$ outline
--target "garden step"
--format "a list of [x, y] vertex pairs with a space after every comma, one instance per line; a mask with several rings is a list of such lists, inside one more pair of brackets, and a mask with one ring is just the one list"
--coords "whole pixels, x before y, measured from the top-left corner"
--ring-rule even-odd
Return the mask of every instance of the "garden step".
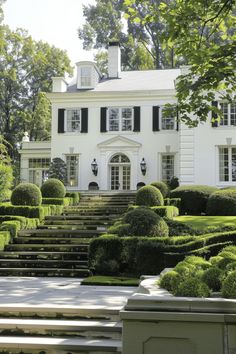
[[60, 268], [54, 269], [56, 268], [33, 268], [35, 267], [29, 268], [19, 268], [21, 267], [15, 268], [11, 267], [9, 268], [0, 268], [0, 276], [35, 276], [40, 277], [38, 276], [59, 277], [86, 277], [91, 275], [91, 272], [87, 269], [76, 269]]
[[[48, 353], [47, 350], [52, 350], [52, 349], [69, 351], [74, 350], [78, 353], [108, 353], [112, 353], [114, 352], [119, 353], [123, 352], [121, 348], [122, 344], [120, 340], [106, 339], [89, 339], [69, 338], [61, 337], [57, 338], [27, 337], [8, 337], [0, 336], [0, 344], [1, 350], [11, 350], [11, 353], [19, 353], [19, 351], [28, 350], [29, 349], [46, 350], [46, 354]], [[18, 351], [14, 351], [17, 349]]]
[[103, 218], [95, 219], [90, 219], [86, 218], [88, 219], [77, 220], [79, 219], [55, 219], [45, 220], [44, 225], [41, 226], [45, 226], [58, 225], [59, 227], [63, 225], [64, 226], [82, 226], [80, 225], [89, 226], [91, 225], [96, 226], [112, 224], [113, 222], [113, 220], [109, 219], [101, 219]]
[[52, 224], [42, 225], [38, 226], [38, 229], [59, 230], [78, 230], [78, 231], [82, 230], [86, 230], [90, 231], [97, 230], [101, 231], [106, 232], [107, 227], [112, 225], [114, 223], [98, 224], [85, 224], [87, 225], [79, 224], [72, 224], [70, 225], [66, 223], [64, 225], [55, 223], [56, 224]]
[[72, 230], [62, 229], [56, 230], [58, 229], [53, 230], [47, 229], [27, 229], [29, 230], [25, 230], [19, 231], [18, 236], [25, 236], [29, 235], [30, 236], [34, 236], [38, 235], [43, 236], [55, 237], [64, 235], [70, 237], [74, 235], [77, 235], [77, 237], [93, 237], [93, 236], [102, 234], [105, 231], [97, 230]]
[[80, 244], [81, 246], [81, 250], [88, 250], [88, 244], [83, 243], [81, 244], [80, 240], [82, 239], [75, 237], [69, 237], [71, 238], [65, 237], [39, 237], [41, 236], [36, 237], [32, 236], [32, 237], [27, 236], [25, 237], [19, 237], [14, 240], [14, 244], [60, 244]]
[[113, 221], [114, 219], [114, 217], [109, 216], [105, 216], [101, 217], [101, 216], [94, 215], [93, 218], [89, 217], [85, 216], [87, 215], [73, 214], [75, 215], [70, 215], [64, 216], [66, 215], [47, 216], [45, 218], [46, 221], [50, 221], [59, 220], [67, 222], [68, 220], [85, 221], [85, 222], [90, 221], [96, 221], [94, 220], [103, 221]]
[[64, 260], [38, 259], [33, 260], [25, 259], [8, 259], [4, 258], [6, 259], [0, 259], [0, 268], [7, 268], [11, 267], [15, 268], [18, 266], [21, 268], [26, 268], [28, 265], [31, 269], [32, 267], [39, 268], [60, 268], [80, 269], [88, 269], [88, 261], [72, 260]]
[[52, 336], [54, 337], [62, 335], [67, 336], [95, 338], [103, 337], [104, 338], [121, 339], [122, 326], [121, 322], [102, 320], [65, 320], [33, 319], [4, 318], [0, 318], [0, 336], [9, 335], [17, 336], [22, 335], [35, 335], [33, 336], [42, 335]]
[[57, 251], [66, 252], [64, 251], [71, 252], [85, 252], [87, 251], [87, 247], [86, 247], [86, 251], [84, 247], [87, 245], [75, 244], [29, 244], [10, 244], [5, 247], [6, 252], [7, 251], [28, 250], [37, 251], [35, 250], [41, 251], [45, 250], [46, 251], [50, 251], [52, 252]]
[[80, 261], [78, 260], [84, 261], [88, 259], [88, 253], [86, 252], [61, 252], [55, 251], [51, 252], [33, 251], [17, 251], [11, 252], [3, 251], [1, 252], [0, 253], [0, 258], [3, 259], [29, 259], [33, 260], [36, 259], [41, 260], [45, 259], [56, 260], [75, 260]]

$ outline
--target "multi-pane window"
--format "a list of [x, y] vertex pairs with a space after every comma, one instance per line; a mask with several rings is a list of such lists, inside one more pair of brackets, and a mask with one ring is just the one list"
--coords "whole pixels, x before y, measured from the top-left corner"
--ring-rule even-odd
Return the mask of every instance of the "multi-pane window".
[[78, 132], [80, 131], [81, 123], [81, 118], [80, 109], [67, 109], [66, 112], [66, 131], [69, 132]]
[[81, 87], [91, 87], [92, 83], [91, 78], [91, 74], [92, 72], [91, 67], [81, 67]]
[[168, 111], [166, 108], [162, 107], [161, 110], [161, 129], [164, 130], [174, 130], [175, 128], [176, 113], [175, 110], [171, 110], [171, 112], [169, 108]]
[[222, 112], [222, 117], [220, 123], [221, 126], [236, 126], [236, 102], [229, 103], [225, 102], [221, 102], [220, 104], [220, 108]]
[[219, 178], [220, 182], [236, 182], [236, 147], [220, 147], [219, 150]]
[[133, 111], [131, 107], [117, 108], [110, 107], [108, 111], [108, 123], [109, 131], [132, 131], [133, 119]]
[[167, 182], [171, 180], [171, 179], [174, 175], [174, 155], [166, 154], [161, 156], [161, 169], [162, 175], [161, 177], [162, 181]]
[[78, 186], [78, 169], [79, 157], [76, 155], [69, 155], [67, 156], [66, 156], [67, 174], [67, 182], [68, 186], [75, 187], [73, 186]]
[[29, 182], [32, 183], [36, 184], [40, 186], [48, 177], [49, 168], [50, 164], [50, 159], [48, 158], [32, 158], [30, 159], [29, 160]]

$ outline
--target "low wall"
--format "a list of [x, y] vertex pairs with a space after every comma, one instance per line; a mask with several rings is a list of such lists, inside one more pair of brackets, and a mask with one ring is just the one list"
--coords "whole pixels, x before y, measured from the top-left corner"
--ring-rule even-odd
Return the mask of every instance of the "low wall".
[[123, 354], [236, 354], [236, 300], [213, 298], [191, 298], [175, 297], [163, 289], [159, 288], [156, 284], [158, 277], [152, 277], [142, 281], [138, 291], [129, 298], [127, 304], [120, 314], [123, 321]]

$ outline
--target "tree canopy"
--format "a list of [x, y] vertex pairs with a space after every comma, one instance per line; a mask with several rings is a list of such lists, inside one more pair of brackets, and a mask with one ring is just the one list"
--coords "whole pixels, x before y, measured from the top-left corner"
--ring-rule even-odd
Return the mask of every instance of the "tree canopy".
[[[86, 50], [102, 48], [106, 47], [111, 39], [116, 39], [121, 43], [122, 61], [123, 69], [128, 70], [157, 69], [169, 67], [174, 67], [177, 63], [174, 58], [174, 51], [163, 45], [162, 35], [165, 30], [165, 23], [159, 17], [158, 21], [147, 22], [146, 17], [153, 6], [158, 11], [158, 6], [162, 0], [155, 0], [134, 2], [130, 5], [129, 12], [124, 0], [96, 0], [95, 5], [83, 6], [84, 15], [86, 22], [79, 30], [79, 38], [83, 40], [83, 46]], [[97, 59], [98, 64], [103, 70], [106, 63], [104, 55], [99, 53]], [[132, 14], [136, 14], [134, 21], [132, 21]]]
[[139, 13], [134, 8], [140, 5], [145, 6], [149, 6], [149, 12], [143, 20], [144, 23], [157, 23], [161, 19], [161, 23], [165, 23], [165, 31], [162, 35], [162, 39], [165, 46], [170, 49], [174, 48], [176, 54], [179, 58], [184, 57], [189, 66], [183, 74], [178, 79], [176, 83], [179, 117], [190, 126], [196, 126], [199, 122], [207, 119], [208, 114], [212, 109], [216, 113], [221, 114], [218, 108], [211, 103], [218, 97], [230, 100], [234, 99], [234, 94], [236, 87], [235, 69], [236, 65], [235, 18], [235, 0], [180, 0], [168, 1], [164, 0], [156, 7], [155, 1], [145, 0], [124, 0], [133, 22], [139, 21]]
[[62, 76], [72, 73], [72, 68], [67, 54], [63, 51], [40, 41], [34, 41], [31, 37], [25, 30], [19, 29], [12, 31], [6, 26], [1, 26], [3, 37], [3, 46], [1, 54], [0, 67], [0, 133], [14, 146], [16, 142], [20, 140], [24, 131], [28, 131], [32, 140], [44, 140], [48, 138], [50, 134], [50, 107], [49, 102], [43, 92], [49, 92], [51, 89], [51, 78], [54, 76]]

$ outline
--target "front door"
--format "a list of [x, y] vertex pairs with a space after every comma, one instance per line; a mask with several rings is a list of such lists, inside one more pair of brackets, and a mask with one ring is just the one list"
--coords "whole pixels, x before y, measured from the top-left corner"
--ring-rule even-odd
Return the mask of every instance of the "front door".
[[120, 154], [119, 155], [115, 155], [110, 161], [110, 186], [111, 190], [130, 190], [130, 161], [126, 155]]

